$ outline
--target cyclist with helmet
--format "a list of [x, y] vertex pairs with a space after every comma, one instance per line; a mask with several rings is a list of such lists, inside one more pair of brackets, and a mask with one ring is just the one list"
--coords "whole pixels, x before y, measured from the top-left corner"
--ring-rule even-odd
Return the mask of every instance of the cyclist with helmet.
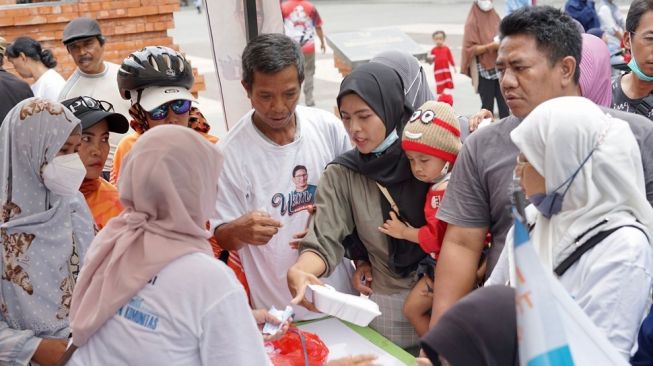
[[[148, 46], [139, 51], [130, 54], [123, 62], [118, 72], [117, 80], [120, 94], [125, 99], [130, 100], [131, 106], [129, 113], [132, 118], [130, 125], [136, 132], [123, 138], [116, 149], [110, 180], [112, 184], [117, 184], [121, 163], [125, 156], [131, 149], [138, 137], [150, 129], [163, 124], [173, 124], [190, 127], [190, 114], [194, 98], [190, 91], [194, 82], [194, 78], [190, 64], [180, 53], [167, 47], [159, 46]], [[216, 138], [207, 134], [209, 125], [203, 122], [204, 128], [200, 131], [206, 139], [214, 143]]]

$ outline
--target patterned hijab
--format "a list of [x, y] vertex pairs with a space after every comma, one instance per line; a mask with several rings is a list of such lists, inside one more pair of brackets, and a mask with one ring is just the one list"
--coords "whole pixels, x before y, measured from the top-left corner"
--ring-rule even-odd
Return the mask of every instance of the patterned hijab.
[[94, 236], [93, 219], [81, 193], [71, 198], [62, 197], [51, 192], [45, 187], [41, 174], [43, 167], [52, 161], [71, 133], [79, 124], [79, 120], [69, 111], [60, 104], [38, 98], [30, 98], [21, 102], [9, 112], [0, 128], [0, 171], [2, 216], [0, 223], [2, 245], [0, 292], [0, 310], [4, 319], [12, 329], [33, 329], [35, 336], [64, 337], [68, 334], [68, 316], [74, 283], [83, 257]]

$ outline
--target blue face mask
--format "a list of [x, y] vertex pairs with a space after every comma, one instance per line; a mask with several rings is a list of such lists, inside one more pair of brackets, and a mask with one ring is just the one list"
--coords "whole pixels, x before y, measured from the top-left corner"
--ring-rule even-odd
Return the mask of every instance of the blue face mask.
[[[529, 196], [529, 200], [543, 216], [549, 219], [554, 215], [558, 214], [562, 209], [563, 198], [564, 198], [575, 178], [592, 155], [594, 151], [594, 148], [583, 161], [574, 173], [566, 180], [550, 193], [539, 193]], [[563, 192], [559, 193], [558, 191], [564, 187], [566, 185], [567, 185]]]
[[372, 153], [376, 154], [380, 154], [382, 153], [390, 147], [394, 142], [398, 140], [398, 135], [396, 131], [397, 130], [393, 130], [385, 139], [382, 143], [373, 150]]
[[[630, 62], [629, 61], [628, 66], [637, 77], [641, 80], [647, 82], [653, 82], [653, 77], [651, 76], [646, 75], [639, 67], [635, 59], [635, 56], [633, 51], [631, 48], [631, 57], [632, 55]], [[631, 39], [634, 34], [632, 32], [631, 34]]]

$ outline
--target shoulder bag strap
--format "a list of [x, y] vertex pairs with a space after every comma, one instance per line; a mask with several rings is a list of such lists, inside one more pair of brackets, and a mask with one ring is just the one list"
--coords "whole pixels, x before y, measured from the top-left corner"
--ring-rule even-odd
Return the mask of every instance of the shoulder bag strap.
[[625, 227], [633, 227], [642, 230], [638, 227], [633, 225], [626, 225], [624, 226], [618, 227], [604, 231], [602, 231], [593, 236], [580, 246], [568, 257], [557, 266], [554, 271], [558, 277], [562, 276], [569, 268], [581, 258], [583, 254], [584, 254], [602, 241], [608, 236], [619, 229]]
[[390, 204], [391, 208], [397, 215], [401, 215], [399, 213], [399, 209], [394, 200], [387, 189], [387, 188], [380, 184], [381, 183], [376, 182], [376, 184], [384, 196]]

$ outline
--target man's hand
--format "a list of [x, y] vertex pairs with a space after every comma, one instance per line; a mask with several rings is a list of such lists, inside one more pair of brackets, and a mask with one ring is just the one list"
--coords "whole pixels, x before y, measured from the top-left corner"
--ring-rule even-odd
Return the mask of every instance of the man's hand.
[[288, 286], [291, 294], [294, 297], [291, 302], [293, 304], [298, 304], [306, 308], [311, 311], [318, 312], [314, 304], [309, 301], [305, 298], [306, 289], [309, 284], [322, 285], [324, 284], [314, 275], [293, 266], [288, 270], [287, 277]]
[[[267, 310], [263, 309], [257, 309], [251, 311], [260, 330], [262, 330], [265, 323], [268, 322], [276, 325], [280, 323], [281, 321], [275, 317], [270, 314]], [[267, 334], [263, 334], [263, 339], [265, 342], [279, 340], [288, 330], [290, 325], [291, 319], [285, 322], [280, 330], [276, 334], [272, 335]]]
[[343, 358], [337, 359], [329, 362], [324, 366], [374, 366], [378, 365], [372, 361], [377, 359], [376, 355], [367, 354], [369, 355], [364, 355], [350, 356]]
[[321, 44], [321, 50], [324, 55], [326, 52], [326, 45], [324, 41], [322, 41]]
[[400, 220], [397, 216], [393, 210], [389, 212], [390, 217], [381, 227], [377, 228], [383, 233], [397, 239], [406, 239], [405, 230], [409, 227]]
[[371, 288], [372, 279], [372, 268], [370, 263], [363, 261], [359, 261], [356, 267], [356, 269], [352, 277], [352, 284], [354, 288], [360, 293], [369, 297], [373, 292]]
[[469, 131], [472, 132], [476, 130], [480, 124], [484, 119], [493, 119], [494, 116], [492, 112], [486, 109], [481, 109], [481, 110], [469, 118]]
[[62, 357], [65, 352], [68, 343], [66, 340], [58, 339], [43, 339], [39, 344], [31, 360], [42, 366], [55, 366]]
[[270, 217], [268, 213], [260, 211], [254, 211], [240, 217], [229, 223], [219, 226], [215, 231], [215, 237], [224, 250], [235, 250], [240, 248], [244, 244], [263, 245], [267, 244], [283, 225], [278, 221]]

